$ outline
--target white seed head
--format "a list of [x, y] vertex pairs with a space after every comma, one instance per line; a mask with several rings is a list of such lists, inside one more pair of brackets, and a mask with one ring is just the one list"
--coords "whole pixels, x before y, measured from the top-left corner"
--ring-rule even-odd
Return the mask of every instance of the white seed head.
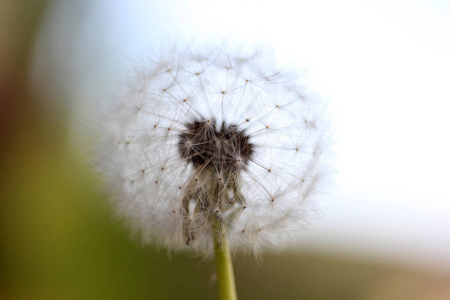
[[146, 243], [155, 242], [173, 249], [190, 249], [204, 253], [212, 253], [215, 224], [220, 223], [230, 242], [232, 248], [257, 252], [265, 247], [279, 247], [289, 244], [305, 223], [310, 201], [319, 178], [318, 162], [322, 147], [321, 134], [315, 102], [304, 96], [303, 88], [296, 83], [296, 78], [275, 71], [256, 54], [246, 57], [228, 55], [222, 51], [208, 54], [185, 51], [181, 54], [175, 51], [150, 66], [136, 72], [125, 93], [101, 109], [97, 115], [98, 131], [95, 165], [105, 176], [117, 213]]

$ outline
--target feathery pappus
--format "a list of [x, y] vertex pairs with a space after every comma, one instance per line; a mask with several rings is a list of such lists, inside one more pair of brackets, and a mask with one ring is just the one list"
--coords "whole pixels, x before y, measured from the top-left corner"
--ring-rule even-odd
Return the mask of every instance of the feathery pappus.
[[275, 70], [259, 53], [246, 56], [228, 54], [223, 50], [205, 53], [187, 50], [171, 52], [149, 66], [143, 67], [133, 75], [124, 93], [101, 108], [96, 115], [97, 133], [95, 166], [103, 174], [117, 213], [145, 243], [156, 243], [172, 249], [186, 249], [208, 254], [213, 253], [213, 233], [218, 230], [225, 234], [233, 250], [253, 251], [257, 252], [266, 247], [283, 247], [291, 242], [303, 226], [321, 173], [319, 165], [323, 144], [317, 103], [305, 95], [304, 88], [298, 84], [295, 76]]

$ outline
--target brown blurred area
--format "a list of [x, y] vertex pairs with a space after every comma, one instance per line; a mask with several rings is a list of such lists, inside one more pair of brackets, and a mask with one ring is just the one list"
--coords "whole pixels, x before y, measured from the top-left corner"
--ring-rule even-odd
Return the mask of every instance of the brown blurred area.
[[[21, 0], [17, 1], [2, 1], [0, 4], [0, 106], [0, 137], [3, 142], [12, 138], [15, 133], [15, 128], [25, 126], [31, 110], [30, 96], [27, 89], [28, 77], [28, 68], [30, 61], [30, 51], [33, 45], [33, 38], [36, 32], [38, 23], [46, 1], [40, 0], [30, 1]], [[6, 151], [6, 147], [2, 147], [2, 151]]]
[[[93, 176], [81, 158], [68, 146], [64, 111], [48, 112], [29, 88], [29, 70], [35, 35], [45, 9], [52, 1], [38, 0], [8, 0], [0, 2], [0, 299], [40, 299], [215, 299], [212, 264], [199, 258], [176, 254], [168, 255], [164, 249], [143, 248], [130, 240], [126, 231], [114, 221], [96, 185]], [[310, 251], [306, 252], [265, 255], [259, 262], [253, 257], [237, 257], [235, 264], [239, 299], [396, 299], [439, 300], [450, 299], [450, 276], [371, 261], [365, 261], [338, 255], [321, 255]]]

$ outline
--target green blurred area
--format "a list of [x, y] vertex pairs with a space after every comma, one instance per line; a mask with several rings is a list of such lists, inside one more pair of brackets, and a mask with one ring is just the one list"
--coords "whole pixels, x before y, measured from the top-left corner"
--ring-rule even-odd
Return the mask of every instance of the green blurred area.
[[[0, 240], [1, 248], [0, 299], [215, 299], [212, 262], [180, 254], [169, 255], [164, 249], [157, 250], [152, 247], [141, 247], [129, 238], [127, 232], [113, 218], [106, 201], [96, 189], [95, 180], [81, 159], [66, 147], [61, 137], [35, 128], [42, 127], [42, 123], [18, 134], [7, 155], [2, 158], [2, 176], [4, 185], [1, 190], [2, 203]], [[260, 261], [251, 256], [239, 257], [234, 261], [239, 299], [448, 299], [434, 297], [433, 293], [449, 295], [448, 279], [414, 271], [404, 270], [394, 267], [336, 257], [329, 257], [312, 253], [265, 255]]]
[[[86, 159], [69, 146], [63, 111], [57, 115], [45, 111], [29, 91], [27, 77], [34, 33], [47, 1], [5, 1], [0, 4], [0, 41], [2, 45], [0, 53], [0, 95], [1, 105], [0, 140], [0, 299], [214, 299], [216, 295], [211, 262], [181, 254], [168, 254], [166, 250], [140, 246], [129, 238], [128, 232], [115, 221], [106, 200], [101, 193], [96, 179], [86, 164]], [[234, 261], [239, 299], [450, 299], [449, 277], [335, 256], [325, 256], [308, 252], [264, 255], [260, 261], [251, 256], [239, 257]]]

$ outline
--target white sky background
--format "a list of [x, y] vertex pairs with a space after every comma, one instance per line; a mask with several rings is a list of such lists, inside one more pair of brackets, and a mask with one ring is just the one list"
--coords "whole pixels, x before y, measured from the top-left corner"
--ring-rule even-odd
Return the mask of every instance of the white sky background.
[[450, 1], [435, 1], [330, 1], [119, 1], [101, 0], [82, 2], [64, 0], [55, 2], [43, 27], [43, 42], [37, 43], [36, 62], [52, 59], [56, 74], [72, 79], [62, 85], [73, 94], [75, 124], [86, 115], [86, 99], [104, 97], [104, 89], [129, 64], [129, 58], [139, 58], [150, 49], [156, 49], [169, 40], [180, 37], [185, 41], [201, 41], [216, 36], [226, 36], [244, 40], [261, 41], [271, 46], [279, 61], [306, 68], [316, 92], [326, 99], [335, 142], [333, 148], [336, 173], [332, 190], [320, 204], [321, 218], [305, 234], [307, 243], [352, 250], [355, 254], [362, 253], [438, 267], [450, 272], [450, 145], [448, 132], [450, 128]]

